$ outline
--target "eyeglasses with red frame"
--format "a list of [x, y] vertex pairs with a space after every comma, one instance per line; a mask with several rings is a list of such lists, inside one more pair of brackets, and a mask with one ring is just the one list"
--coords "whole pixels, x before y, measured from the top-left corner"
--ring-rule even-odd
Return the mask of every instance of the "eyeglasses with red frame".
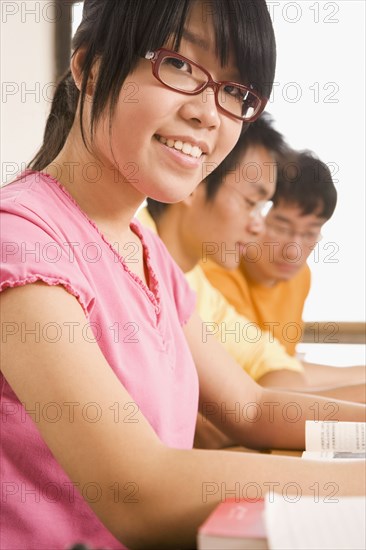
[[152, 62], [152, 72], [155, 78], [168, 88], [187, 95], [197, 95], [209, 87], [213, 88], [217, 107], [226, 114], [246, 122], [252, 122], [258, 118], [266, 106], [268, 99], [260, 96], [253, 88], [235, 82], [227, 81], [216, 81], [206, 69], [197, 63], [175, 52], [164, 48], [160, 48], [152, 52], [148, 51], [144, 57]]

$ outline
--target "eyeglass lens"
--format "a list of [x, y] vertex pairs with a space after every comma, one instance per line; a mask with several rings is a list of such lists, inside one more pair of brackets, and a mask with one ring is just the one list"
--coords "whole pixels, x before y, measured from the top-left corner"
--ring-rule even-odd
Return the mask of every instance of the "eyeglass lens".
[[266, 222], [267, 229], [277, 238], [286, 240], [293, 239], [297, 236], [303, 240], [303, 242], [310, 244], [318, 241], [321, 239], [321, 235], [320, 231], [308, 231], [304, 233], [301, 233], [289, 228]]
[[[187, 92], [193, 92], [201, 90], [209, 80], [207, 75], [199, 66], [177, 57], [167, 55], [161, 60], [158, 73], [161, 80], [167, 85], [175, 89]], [[244, 87], [230, 83], [226, 83], [221, 85], [216, 92], [217, 96], [217, 101], [221, 108], [234, 115], [244, 119], [248, 119], [253, 116], [260, 106], [260, 101], [258, 97]]]

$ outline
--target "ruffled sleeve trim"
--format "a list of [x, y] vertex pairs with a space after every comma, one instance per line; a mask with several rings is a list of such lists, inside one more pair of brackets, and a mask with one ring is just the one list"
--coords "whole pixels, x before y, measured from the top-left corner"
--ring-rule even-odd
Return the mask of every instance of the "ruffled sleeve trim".
[[9, 279], [5, 280], [0, 283], [0, 292], [8, 288], [15, 288], [20, 286], [24, 286], [27, 284], [31, 284], [40, 281], [50, 286], [63, 286], [67, 292], [76, 298], [80, 304], [82, 308], [87, 319], [89, 319], [88, 306], [80, 293], [67, 281], [63, 280], [60, 278], [46, 276], [42, 274], [34, 274], [29, 276], [22, 279], [10, 280]]

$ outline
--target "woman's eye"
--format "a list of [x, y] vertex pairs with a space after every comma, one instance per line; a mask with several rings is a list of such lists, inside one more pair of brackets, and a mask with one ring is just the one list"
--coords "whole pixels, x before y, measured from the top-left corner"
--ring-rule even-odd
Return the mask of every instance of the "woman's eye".
[[167, 64], [174, 68], [184, 72], [188, 72], [191, 73], [192, 71], [191, 65], [187, 62], [181, 59], [172, 57], [171, 58], [167, 58], [164, 60], [164, 64]]
[[226, 85], [224, 88], [225, 93], [241, 101], [244, 101], [244, 94], [242, 90], [238, 87], [233, 85]]

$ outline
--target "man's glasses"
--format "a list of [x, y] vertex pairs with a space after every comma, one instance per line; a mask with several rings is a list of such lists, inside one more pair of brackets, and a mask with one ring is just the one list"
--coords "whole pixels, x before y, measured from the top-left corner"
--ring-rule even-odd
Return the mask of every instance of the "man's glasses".
[[229, 188], [234, 191], [241, 196], [241, 197], [245, 211], [252, 217], [256, 217], [259, 216], [264, 218], [267, 215], [273, 204], [272, 201], [268, 200], [253, 201], [253, 200], [248, 198], [242, 191], [233, 185], [225, 183], [225, 187]]
[[322, 239], [321, 231], [317, 230], [301, 232], [298, 232], [291, 228], [286, 226], [282, 226], [274, 222], [266, 221], [266, 225], [267, 233], [271, 238], [276, 238], [281, 241], [293, 241], [297, 235], [302, 241], [306, 245], [310, 246], [314, 245]]
[[216, 105], [221, 111], [245, 122], [252, 122], [257, 119], [264, 109], [268, 99], [262, 97], [249, 87], [234, 82], [226, 81], [215, 81], [207, 70], [198, 64], [175, 52], [165, 49], [157, 49], [156, 51], [147, 53], [144, 57], [152, 62], [152, 71], [155, 78], [170, 89], [189, 95], [195, 95], [200, 93], [208, 87], [214, 88]]

